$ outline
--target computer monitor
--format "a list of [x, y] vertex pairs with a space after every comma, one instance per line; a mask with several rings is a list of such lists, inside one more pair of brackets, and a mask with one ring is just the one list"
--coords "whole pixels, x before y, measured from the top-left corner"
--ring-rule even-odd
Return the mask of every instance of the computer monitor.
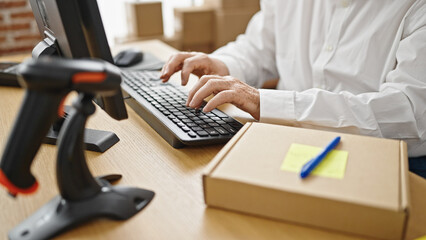
[[[42, 40], [33, 50], [33, 57], [37, 57], [41, 55], [58, 55], [63, 57], [76, 59], [81, 58], [98, 58], [113, 63], [113, 58], [111, 54], [96, 0], [29, 0], [30, 4], [34, 14]], [[127, 118], [127, 114], [121, 90], [116, 95], [108, 97], [97, 98], [96, 103], [102, 107], [110, 116], [118, 120]]]

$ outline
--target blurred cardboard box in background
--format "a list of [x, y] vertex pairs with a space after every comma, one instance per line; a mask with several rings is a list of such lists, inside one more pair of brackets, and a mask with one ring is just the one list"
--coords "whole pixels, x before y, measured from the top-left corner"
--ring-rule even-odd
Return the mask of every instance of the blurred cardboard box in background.
[[175, 35], [171, 37], [167, 37], [163, 35], [153, 35], [155, 36], [142, 37], [138, 37], [128, 36], [120, 38], [115, 38], [115, 41], [118, 45], [125, 44], [133, 42], [144, 41], [156, 39], [161, 41], [176, 49], [180, 49], [182, 48], [182, 44], [180, 36], [176, 35]]
[[214, 38], [214, 46], [216, 49], [227, 44], [227, 43], [236, 40], [237, 36], [245, 32], [247, 26], [253, 15], [259, 11], [259, 9], [252, 8], [254, 9], [246, 9], [224, 10], [216, 10], [215, 13]]
[[194, 51], [202, 51], [208, 53], [236, 39], [238, 35], [244, 33], [250, 20], [254, 14], [260, 10], [259, 0], [208, 0], [203, 6], [182, 8], [175, 8], [175, 29], [177, 34], [181, 36], [182, 40], [182, 50], [188, 51], [190, 48]]
[[176, 34], [180, 35], [182, 40], [182, 45], [193, 44], [200, 44], [211, 43], [213, 38], [213, 34], [212, 29], [214, 18], [214, 9], [210, 7], [201, 6], [197, 7], [177, 8], [174, 9], [175, 19], [175, 30]]
[[232, 9], [239, 8], [239, 9], [243, 8], [247, 9], [250, 8], [259, 10], [260, 8], [260, 0], [204, 0], [205, 5], [220, 9]]
[[[168, 39], [173, 39], [173, 41], [165, 41], [180, 50], [189, 51], [200, 51], [209, 53], [231, 41], [234, 41], [238, 35], [244, 33], [248, 23], [254, 14], [259, 11], [260, 7], [259, 0], [207, 0], [204, 5], [200, 6], [177, 8], [174, 9], [175, 25], [175, 35]], [[163, 37], [162, 5], [160, 1], [150, 1], [148, 2], [127, 2], [126, 7], [129, 25], [129, 36], [125, 39], [153, 39], [168, 40]]]
[[161, 1], [152, 1], [148, 2], [126, 2], [127, 21], [129, 25], [129, 35], [132, 37], [140, 37], [159, 36], [163, 35], [163, 26], [162, 5]]
[[210, 53], [215, 50], [212, 43], [204, 43], [202, 44], [183, 44], [182, 46], [182, 50], [185, 51], [189, 51], [189, 52], [193, 51], [206, 53]]

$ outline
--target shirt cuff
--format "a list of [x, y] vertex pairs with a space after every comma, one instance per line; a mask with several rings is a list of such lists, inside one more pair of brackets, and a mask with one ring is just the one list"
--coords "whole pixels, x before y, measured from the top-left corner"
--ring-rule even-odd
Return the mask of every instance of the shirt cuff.
[[260, 122], [264, 122], [278, 124], [289, 124], [289, 122], [293, 122], [296, 120], [294, 106], [294, 91], [278, 90], [263, 89], [259, 89], [260, 97]]
[[230, 74], [230, 76], [234, 77], [244, 82], [246, 82], [245, 80], [244, 73], [240, 67], [238, 61], [235, 60], [235, 58], [228, 56], [216, 54], [210, 54], [209, 56], [212, 58], [217, 59], [223, 62], [227, 67]]

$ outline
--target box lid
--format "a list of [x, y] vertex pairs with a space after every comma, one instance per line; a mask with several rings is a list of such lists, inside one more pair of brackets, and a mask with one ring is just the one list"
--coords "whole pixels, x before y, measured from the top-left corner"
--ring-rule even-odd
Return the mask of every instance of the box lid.
[[[354, 135], [265, 124], [257, 123], [248, 123], [222, 150], [216, 157], [207, 171], [207, 175], [214, 178], [231, 180], [264, 187], [339, 201], [396, 211], [403, 211], [408, 209], [406, 171], [406, 145], [403, 141], [384, 139]], [[338, 179], [322, 177], [313, 175], [306, 179], [302, 180], [297, 173], [281, 170], [280, 167], [291, 144], [296, 143], [320, 147], [325, 147], [335, 136], [341, 136], [341, 141], [336, 149], [348, 151], [348, 159], [344, 179]]]

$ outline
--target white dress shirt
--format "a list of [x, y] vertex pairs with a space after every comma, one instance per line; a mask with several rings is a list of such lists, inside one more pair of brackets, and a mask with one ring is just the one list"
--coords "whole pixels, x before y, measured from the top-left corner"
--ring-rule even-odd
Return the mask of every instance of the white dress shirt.
[[254, 16], [248, 26], [245, 34], [239, 36], [237, 40], [217, 50], [212, 56], [221, 60], [227, 65], [231, 75], [255, 87], [261, 87], [266, 80], [279, 78], [277, 90], [260, 89], [260, 121], [359, 134], [388, 138], [401, 139], [407, 142], [410, 156], [426, 155], [426, 0], [263, 0], [261, 4], [261, 11]]

